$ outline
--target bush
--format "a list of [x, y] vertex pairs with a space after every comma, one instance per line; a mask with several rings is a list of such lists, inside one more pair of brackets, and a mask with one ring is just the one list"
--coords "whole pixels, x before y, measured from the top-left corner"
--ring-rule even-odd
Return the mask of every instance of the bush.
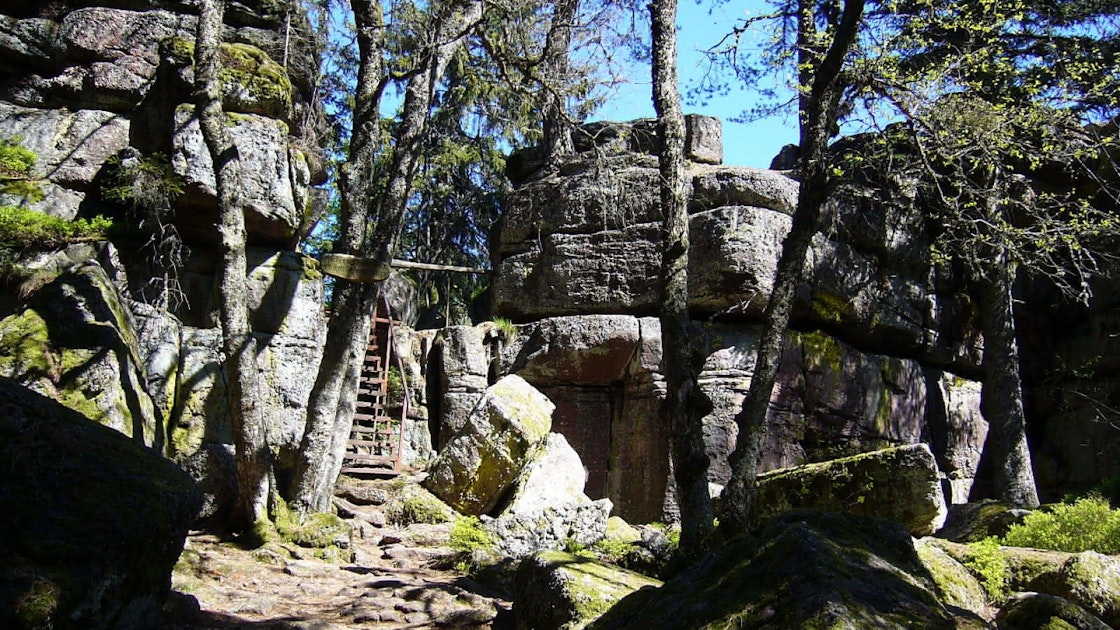
[[98, 240], [104, 238], [112, 225], [110, 220], [99, 216], [89, 220], [82, 219], [69, 221], [31, 210], [9, 206], [0, 206], [0, 247], [15, 250], [47, 250], [72, 242], [87, 240]]
[[1107, 500], [1097, 495], [1077, 499], [1073, 504], [1062, 504], [1055, 506], [1049, 511], [1038, 511], [1027, 515], [1021, 524], [1013, 525], [1003, 539], [1004, 544], [1011, 546], [1028, 547], [1069, 552], [1079, 552], [1091, 550], [1106, 554], [1120, 554], [1120, 510], [1113, 510]]
[[448, 546], [456, 550], [464, 552], [471, 552], [477, 550], [487, 550], [491, 548], [492, 542], [488, 533], [483, 529], [481, 521], [476, 517], [472, 516], [456, 517], [451, 530]]
[[40, 201], [45, 197], [41, 186], [34, 178], [33, 169], [38, 159], [36, 154], [22, 146], [22, 139], [18, 137], [0, 139], [0, 194], [15, 195], [33, 203]]
[[990, 599], [994, 601], [1002, 599], [1007, 593], [1010, 572], [1007, 563], [1000, 550], [999, 541], [993, 537], [988, 537], [981, 541], [969, 544], [969, 556], [963, 564], [981, 581]]

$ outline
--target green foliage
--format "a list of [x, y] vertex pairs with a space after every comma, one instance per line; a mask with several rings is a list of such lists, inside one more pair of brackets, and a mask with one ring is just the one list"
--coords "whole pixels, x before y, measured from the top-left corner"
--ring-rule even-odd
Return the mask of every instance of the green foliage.
[[1048, 511], [1036, 511], [1026, 516], [1022, 523], [1012, 526], [1003, 539], [1004, 544], [1011, 546], [1030, 547], [1069, 552], [1079, 552], [1091, 550], [1107, 554], [1120, 554], [1120, 510], [1113, 510], [1107, 500], [1099, 496], [1090, 496], [1076, 500], [1071, 504], [1058, 504]]
[[456, 518], [453, 524], [448, 545], [453, 549], [464, 552], [472, 552], [476, 550], [487, 550], [491, 548], [493, 543], [488, 532], [483, 529], [481, 521], [476, 516], [461, 516]]
[[634, 542], [617, 539], [605, 538], [593, 544], [592, 549], [598, 558], [606, 562], [621, 566], [627, 566], [628, 558], [633, 554], [641, 549], [640, 545]]
[[404, 384], [400, 370], [395, 366], [391, 366], [387, 372], [386, 381], [386, 391], [388, 403], [398, 405], [403, 403], [404, 399]]
[[516, 339], [518, 335], [518, 330], [516, 325], [510, 319], [499, 317], [495, 317], [492, 321], [501, 338], [504, 343], [509, 343]]
[[110, 172], [107, 185], [102, 187], [102, 194], [105, 200], [164, 214], [169, 211], [177, 198], [182, 194], [185, 182], [174, 170], [167, 157], [159, 153], [127, 160], [115, 157], [106, 162]]
[[33, 203], [43, 200], [44, 194], [41, 185], [35, 180], [33, 170], [38, 158], [36, 154], [22, 146], [22, 139], [18, 136], [6, 139], [0, 139], [0, 194], [18, 196], [29, 202]]
[[969, 545], [968, 557], [963, 564], [975, 574], [983, 585], [990, 599], [994, 601], [998, 601], [1007, 595], [1010, 572], [1006, 561], [1001, 552], [998, 540], [992, 536], [980, 541]]
[[69, 221], [34, 211], [10, 206], [0, 206], [0, 250], [31, 251], [47, 250], [73, 242], [103, 239], [113, 225], [110, 220], [99, 216], [89, 220], [83, 219]]
[[423, 495], [404, 496], [400, 501], [393, 502], [389, 507], [386, 515], [389, 522], [399, 526], [405, 526], [417, 523], [438, 524], [447, 522], [450, 520], [445, 510], [431, 499]]

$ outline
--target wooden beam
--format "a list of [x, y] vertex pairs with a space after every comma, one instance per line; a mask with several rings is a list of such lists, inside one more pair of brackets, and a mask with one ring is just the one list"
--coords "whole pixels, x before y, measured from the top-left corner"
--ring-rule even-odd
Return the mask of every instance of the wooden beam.
[[394, 259], [391, 264], [394, 267], [423, 270], [453, 272], [458, 273], [489, 274], [491, 270], [481, 268], [423, 263]]

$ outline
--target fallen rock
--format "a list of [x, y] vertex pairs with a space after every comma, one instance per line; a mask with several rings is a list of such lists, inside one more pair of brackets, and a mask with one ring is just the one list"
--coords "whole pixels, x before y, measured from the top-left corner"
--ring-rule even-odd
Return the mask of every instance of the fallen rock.
[[830, 461], [768, 472], [758, 476], [757, 493], [752, 503], [751, 522], [759, 523], [795, 508], [805, 508], [890, 519], [900, 523], [915, 536], [930, 535], [944, 523], [947, 511], [940, 486], [938, 471], [932, 453], [924, 443], [885, 449]]
[[987, 628], [987, 623], [967, 612], [946, 607], [937, 599], [935, 587], [917, 556], [911, 536], [897, 523], [881, 519], [797, 509], [777, 518], [748, 535], [735, 538], [659, 588], [644, 589], [627, 596], [594, 623], [589, 628], [629, 628], [645, 630], [686, 629], [702, 627], [765, 628], [797, 628], [820, 627], [847, 629], [882, 628]]
[[77, 627], [158, 628], [160, 612], [170, 587], [170, 576], [201, 500], [188, 476], [173, 464], [118, 433], [6, 378], [0, 378], [0, 512], [5, 516], [0, 521], [0, 626], [19, 628]]
[[602, 562], [562, 551], [540, 551], [524, 559], [519, 566], [515, 581], [513, 608], [517, 628], [527, 630], [578, 630], [596, 619], [622, 598], [644, 587], [656, 587], [663, 584], [658, 580]]
[[518, 559], [539, 550], [563, 548], [572, 542], [586, 547], [603, 538], [612, 506], [608, 499], [593, 501], [583, 493], [587, 474], [578, 455], [561, 434], [551, 433], [547, 438], [545, 446], [525, 468], [514, 489], [512, 498], [496, 518], [485, 523], [485, 529], [490, 533], [497, 552]]
[[1013, 594], [1003, 605], [996, 617], [996, 627], [1002, 630], [1047, 630], [1057, 628], [1075, 628], [1079, 630], [1109, 630], [1109, 626], [1081, 607], [1063, 598], [1045, 594], [1030, 592]]
[[512, 375], [503, 378], [488, 388], [463, 427], [450, 441], [433, 463], [424, 487], [462, 513], [470, 515], [486, 514], [496, 507], [503, 494], [512, 486], [536, 450], [543, 445], [549, 433], [554, 406], [546, 397], [518, 376]]

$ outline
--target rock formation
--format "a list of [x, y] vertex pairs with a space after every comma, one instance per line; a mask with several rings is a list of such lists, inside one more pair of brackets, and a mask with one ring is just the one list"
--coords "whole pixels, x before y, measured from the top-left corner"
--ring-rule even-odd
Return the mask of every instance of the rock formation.
[[[214, 277], [217, 266], [214, 173], [193, 113], [193, 49], [196, 18], [189, 2], [125, 2], [10, 3], [0, 10], [0, 139], [19, 144], [38, 156], [32, 174], [45, 193], [40, 198], [0, 197], [1, 202], [67, 219], [109, 216], [117, 225], [110, 244], [77, 247], [19, 261], [17, 271], [58, 278], [20, 304], [5, 300], [0, 344], [15, 349], [43, 336], [42, 359], [59, 365], [45, 371], [4, 361], [3, 372], [175, 458], [194, 472], [207, 488], [206, 515], [219, 509], [231, 477], [232, 430], [226, 417]], [[307, 26], [300, 12], [286, 12], [271, 2], [251, 1], [230, 5], [222, 49], [223, 104], [242, 159], [253, 165], [243, 170], [249, 243], [251, 323], [258, 338], [270, 443], [282, 461], [300, 443], [306, 403], [323, 344], [322, 282], [316, 262], [291, 250], [314, 222], [320, 201], [314, 186], [324, 179], [316, 138], [311, 81], [317, 53], [306, 36]], [[85, 263], [78, 271], [59, 274], [74, 262]]]

